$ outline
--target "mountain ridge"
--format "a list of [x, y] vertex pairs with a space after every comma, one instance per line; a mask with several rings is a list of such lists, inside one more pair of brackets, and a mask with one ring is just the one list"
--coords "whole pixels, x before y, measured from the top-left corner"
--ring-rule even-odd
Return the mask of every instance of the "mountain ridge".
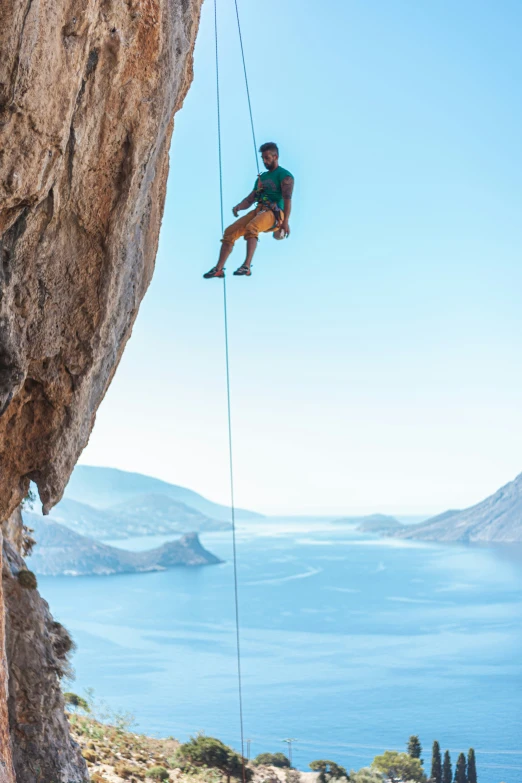
[[[231, 512], [230, 508], [209, 500], [193, 490], [143, 474], [112, 468], [84, 465], [76, 465], [64, 493], [64, 498], [79, 501], [98, 509], [108, 510], [136, 496], [156, 494], [165, 495], [219, 521], [230, 521]], [[238, 507], [236, 517], [244, 520], [264, 518], [262, 514]]]
[[462, 510], [449, 510], [416, 525], [412, 525], [390, 534], [394, 537], [430, 541], [470, 543], [522, 543], [522, 473], [477, 504]]
[[163, 534], [167, 535], [194, 532], [223, 531], [231, 528], [231, 523], [211, 518], [194, 509], [167, 496], [157, 495], [139, 495], [119, 505], [108, 508], [97, 508], [71, 498], [64, 498], [50, 511], [49, 518], [68, 527], [78, 533], [98, 540], [121, 539], [132, 537]]

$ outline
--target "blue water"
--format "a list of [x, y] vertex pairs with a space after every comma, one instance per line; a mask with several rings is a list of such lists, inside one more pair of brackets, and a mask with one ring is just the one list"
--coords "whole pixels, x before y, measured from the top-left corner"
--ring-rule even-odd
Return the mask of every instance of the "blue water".
[[[245, 732], [252, 741], [252, 753], [283, 750], [281, 739], [295, 736], [294, 761], [303, 770], [314, 757], [331, 758], [349, 768], [360, 768], [385, 748], [403, 749], [410, 733], [420, 734], [426, 761], [435, 738], [455, 756], [471, 746], [476, 748], [481, 783], [522, 782], [522, 554], [512, 547], [506, 551], [383, 540], [318, 520], [285, 521], [239, 526], [239, 540]], [[91, 686], [112, 708], [132, 711], [141, 731], [184, 739], [201, 729], [239, 748], [232, 569], [229, 534], [204, 534], [202, 543], [228, 561], [221, 566], [147, 574], [86, 578], [40, 578], [40, 587], [56, 617], [70, 629], [79, 647], [74, 659], [77, 692]], [[166, 538], [123, 542], [137, 549], [155, 545]]]

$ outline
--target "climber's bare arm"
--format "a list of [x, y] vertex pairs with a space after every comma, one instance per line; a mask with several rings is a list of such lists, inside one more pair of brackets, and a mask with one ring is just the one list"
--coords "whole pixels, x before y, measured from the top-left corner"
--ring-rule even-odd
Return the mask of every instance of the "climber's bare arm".
[[290, 235], [289, 217], [290, 219], [292, 201], [289, 199], [284, 199], [284, 220], [280, 227], [284, 230], [286, 238]]
[[253, 190], [249, 195], [233, 208], [232, 210], [235, 217], [238, 217], [238, 212], [245, 210], [249, 208], [254, 204], [255, 200], [255, 193]]
[[290, 234], [289, 220], [291, 212], [292, 202], [292, 197], [294, 185], [294, 181], [293, 177], [287, 177], [282, 181], [281, 186], [284, 202], [284, 220], [281, 227], [284, 231], [287, 238]]

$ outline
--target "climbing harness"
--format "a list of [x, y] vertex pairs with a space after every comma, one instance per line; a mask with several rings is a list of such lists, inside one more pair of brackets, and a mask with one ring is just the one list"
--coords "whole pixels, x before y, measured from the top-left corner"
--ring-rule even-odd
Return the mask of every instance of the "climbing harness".
[[[234, 586], [237, 665], [242, 771], [242, 782], [246, 783], [244, 727], [240, 631], [239, 597], [234, 489], [233, 450], [231, 407], [230, 370], [229, 351], [227, 298], [226, 279], [223, 274], [223, 297], [226, 381], [230, 486]], [[217, 123], [220, 207], [221, 232], [224, 233], [224, 216], [221, 129], [219, 66], [218, 23], [217, 4], [218, 0], [214, 0], [214, 26], [215, 48]], [[257, 170], [257, 147], [244, 50], [238, 5], [238, 0], [234, 0], [248, 104], [256, 165]]]

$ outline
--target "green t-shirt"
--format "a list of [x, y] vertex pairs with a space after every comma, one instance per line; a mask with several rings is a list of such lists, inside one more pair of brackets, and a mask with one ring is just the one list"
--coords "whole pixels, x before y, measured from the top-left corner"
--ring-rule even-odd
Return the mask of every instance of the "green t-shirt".
[[274, 202], [278, 205], [280, 209], [284, 209], [284, 198], [291, 198], [293, 189], [294, 179], [292, 174], [287, 170], [279, 165], [275, 170], [263, 172], [260, 177], [260, 183], [257, 179], [254, 186], [257, 202], [262, 201]]

